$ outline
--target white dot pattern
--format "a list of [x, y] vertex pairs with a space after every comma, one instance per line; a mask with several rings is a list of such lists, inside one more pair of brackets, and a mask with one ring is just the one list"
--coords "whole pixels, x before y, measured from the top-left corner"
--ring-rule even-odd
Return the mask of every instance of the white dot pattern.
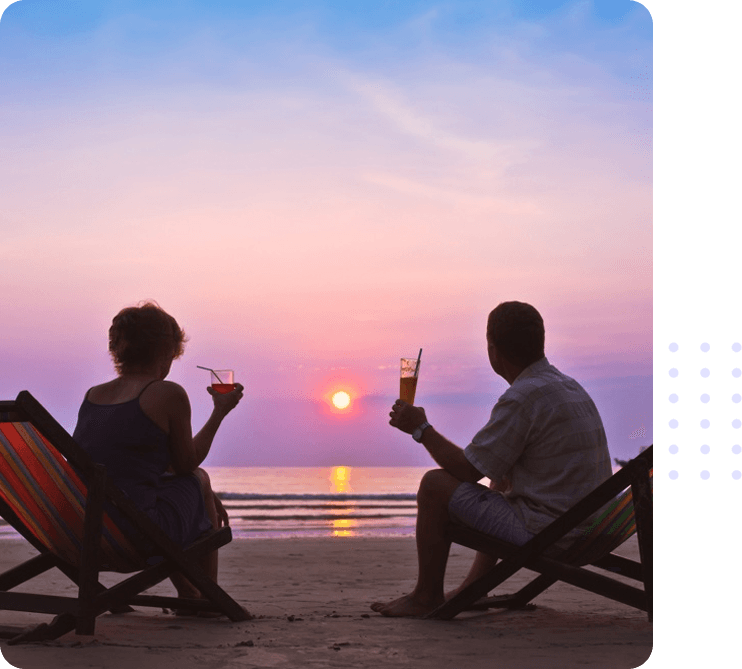
[[[723, 445], [721, 437], [725, 430], [729, 430], [727, 420], [731, 420], [731, 427], [735, 430], [742, 429], [742, 417], [738, 418], [731, 414], [725, 421], [722, 416], [723, 426], [719, 426], [718, 422], [715, 422], [716, 427], [710, 435], [712, 439], [719, 438], [715, 456], [704, 462], [716, 461], [720, 454], [719, 448], [725, 449], [730, 447]], [[714, 358], [710, 357], [705, 359], [713, 364], [698, 368], [700, 377], [704, 379], [711, 379], [711, 371], [715, 366]], [[693, 407], [685, 404], [682, 410], [688, 412], [687, 418], [691, 418], [691, 423], [685, 422], [685, 430], [693, 430]], [[668, 376], [672, 379], [678, 379], [683, 364], [677, 366], [666, 368]], [[742, 388], [737, 392], [733, 392], [730, 399], [733, 405], [742, 404]], [[673, 392], [668, 395], [667, 400], [671, 405], [677, 405], [680, 401], [680, 393]], [[701, 469], [698, 475], [702, 481], [707, 481], [711, 479], [711, 469]], [[711, 344], [705, 340], [698, 346], [701, 353], [705, 354], [711, 352]], [[698, 424], [702, 430], [711, 430], [711, 420], [703, 417]], [[670, 469], [667, 473], [669, 480], [676, 481], [681, 477], [678, 469]], [[712, 401], [710, 392], [703, 392], [699, 398], [701, 404], [707, 405]], [[666, 425], [672, 430], [678, 430], [681, 422], [676, 418], [671, 418]], [[676, 455], [681, 452], [679, 444], [670, 444], [666, 451], [671, 455]], [[711, 446], [707, 444], [702, 444], [699, 449], [700, 454], [707, 457], [711, 452]], [[733, 378], [738, 379], [742, 377], [742, 367], [733, 367], [730, 372]], [[733, 444], [730, 449], [733, 455], [742, 455], [742, 444]], [[732, 353], [742, 353], [742, 343], [736, 341], [731, 344]], [[674, 341], [668, 345], [667, 350], [671, 353], [677, 353], [680, 349], [680, 345]], [[736, 481], [742, 480], [742, 469], [736, 469], [730, 473], [732, 478]], [[711, 407], [718, 412], [720, 407], [718, 403]], [[726, 372], [722, 367], [715, 370], [722, 373]], [[719, 349], [715, 348], [715, 355], [719, 356]], [[688, 380], [686, 376], [683, 388]], [[693, 371], [688, 369], [686, 365], [685, 371]], [[697, 352], [692, 356], [696, 359]], [[714, 382], [715, 387], [719, 382]], [[726, 404], [727, 410], [730, 405]], [[731, 365], [725, 369], [730, 369]], [[722, 401], [722, 406], [726, 405]], [[688, 452], [686, 449], [686, 458]]]

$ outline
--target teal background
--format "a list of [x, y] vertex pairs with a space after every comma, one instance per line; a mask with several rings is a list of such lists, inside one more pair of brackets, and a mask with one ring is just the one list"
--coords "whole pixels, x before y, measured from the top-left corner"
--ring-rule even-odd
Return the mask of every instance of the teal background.
[[[655, 465], [655, 649], [645, 667], [725, 667], [738, 665], [737, 628], [740, 618], [740, 543], [738, 528], [742, 482], [731, 479], [731, 470], [742, 469], [742, 456], [731, 455], [731, 444], [742, 443], [742, 431], [731, 428], [732, 418], [742, 418], [742, 406], [731, 403], [732, 392], [742, 392], [742, 380], [731, 377], [732, 367], [742, 367], [742, 354], [732, 353], [731, 344], [742, 339], [736, 292], [741, 234], [737, 205], [740, 189], [740, 36], [742, 5], [732, 0], [644, 0], [654, 20], [655, 265], [654, 394], [656, 460]], [[678, 418], [681, 427], [673, 431], [666, 425], [671, 418]], [[698, 400], [702, 392], [709, 392], [712, 400], [705, 406]], [[709, 379], [702, 379], [698, 372], [704, 365], [712, 371]], [[681, 395], [675, 406], [666, 400], [671, 391]], [[667, 376], [671, 366], [681, 370], [677, 380]], [[698, 346], [705, 341], [712, 345], [708, 354], [701, 353]], [[675, 340], [681, 349], [673, 355], [666, 347]], [[710, 430], [699, 429], [702, 417], [711, 420]], [[681, 448], [674, 457], [666, 449], [673, 442]], [[702, 468], [712, 472], [707, 482], [698, 476]], [[698, 450], [704, 442], [712, 447], [705, 457]], [[673, 468], [681, 474], [675, 482], [666, 475]], [[12, 3], [0, 1], [0, 12]], [[11, 666], [0, 657], [0, 667]]]

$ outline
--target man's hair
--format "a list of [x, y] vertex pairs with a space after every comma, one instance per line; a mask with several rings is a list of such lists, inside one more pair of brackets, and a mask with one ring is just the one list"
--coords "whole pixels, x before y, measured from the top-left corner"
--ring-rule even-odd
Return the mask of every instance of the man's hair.
[[123, 309], [115, 316], [109, 329], [109, 350], [118, 373], [125, 373], [135, 368], [152, 364], [165, 355], [172, 355], [172, 360], [182, 356], [187, 337], [174, 318], [168, 314], [155, 302], [147, 301], [136, 306]]
[[534, 307], [525, 303], [514, 301], [500, 303], [489, 315], [487, 326], [487, 340], [494, 345], [500, 354], [508, 361], [524, 368], [544, 357], [545, 331], [542, 317]]

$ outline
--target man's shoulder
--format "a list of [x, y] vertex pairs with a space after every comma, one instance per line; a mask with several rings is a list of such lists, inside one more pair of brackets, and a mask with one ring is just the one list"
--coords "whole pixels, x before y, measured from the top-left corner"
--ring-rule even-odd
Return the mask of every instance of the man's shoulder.
[[527, 403], [542, 400], [546, 401], [550, 398], [555, 400], [561, 396], [564, 401], [567, 397], [577, 401], [592, 401], [588, 393], [578, 381], [562, 372], [544, 358], [525, 370], [508, 389], [503, 395], [501, 399], [519, 403]]
[[535, 392], [542, 388], [554, 385], [558, 386], [568, 384], [575, 381], [564, 374], [548, 362], [547, 358], [543, 358], [525, 369], [513, 382], [504, 395], [510, 394], [514, 396], [525, 395]]

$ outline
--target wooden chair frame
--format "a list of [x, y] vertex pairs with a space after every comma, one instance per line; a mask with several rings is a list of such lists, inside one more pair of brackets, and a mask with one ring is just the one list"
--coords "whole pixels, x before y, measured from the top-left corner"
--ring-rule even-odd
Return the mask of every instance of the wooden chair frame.
[[[448, 620], [464, 610], [476, 608], [522, 608], [558, 580], [647, 612], [649, 621], [652, 619], [653, 575], [653, 508], [650, 472], [653, 462], [652, 445], [619, 471], [525, 544], [517, 546], [457, 524], [450, 526], [450, 537], [453, 542], [488, 554], [501, 560], [490, 571], [432, 612], [426, 617]], [[579, 559], [579, 541], [573, 548], [554, 558], [554, 546], [562, 537], [612, 500], [630, 485], [632, 494], [640, 556], [640, 563], [611, 553], [584, 562]], [[486, 598], [487, 594], [522, 568], [526, 568], [541, 574], [515, 594]], [[585, 568], [587, 564], [611, 573], [622, 575], [639, 582], [643, 588], [628, 585], [621, 581]]]
[[[205, 535], [184, 550], [176, 544], [118, 488], [107, 478], [104, 466], [94, 463], [89, 456], [29, 392], [23, 390], [14, 401], [0, 402], [0, 421], [5, 422], [30, 422], [63, 457], [81, 473], [81, 478], [87, 487], [81, 552], [78, 564], [69, 563], [47, 549], [8, 505], [0, 498], [0, 515], [39, 551], [39, 555], [0, 574], [0, 609], [51, 614], [55, 616], [50, 624], [43, 623], [29, 630], [10, 626], [0, 626], [0, 637], [10, 639], [9, 644], [58, 638], [74, 629], [77, 634], [94, 635], [96, 617], [107, 611], [119, 613], [132, 611], [131, 606], [186, 609], [194, 611], [222, 612], [232, 621], [242, 621], [251, 618], [245, 609], [204, 573], [199, 563], [202, 556], [230, 542], [232, 537], [230, 528], [226, 526]], [[100, 556], [101, 534], [104, 504], [112, 504], [154, 547], [161, 560], [144, 567], [109, 589], [98, 581], [102, 568]], [[10, 591], [18, 586], [55, 566], [79, 587], [77, 597], [66, 597]], [[165, 580], [176, 572], [183, 574], [204, 596], [204, 600], [144, 595], [143, 591]]]

